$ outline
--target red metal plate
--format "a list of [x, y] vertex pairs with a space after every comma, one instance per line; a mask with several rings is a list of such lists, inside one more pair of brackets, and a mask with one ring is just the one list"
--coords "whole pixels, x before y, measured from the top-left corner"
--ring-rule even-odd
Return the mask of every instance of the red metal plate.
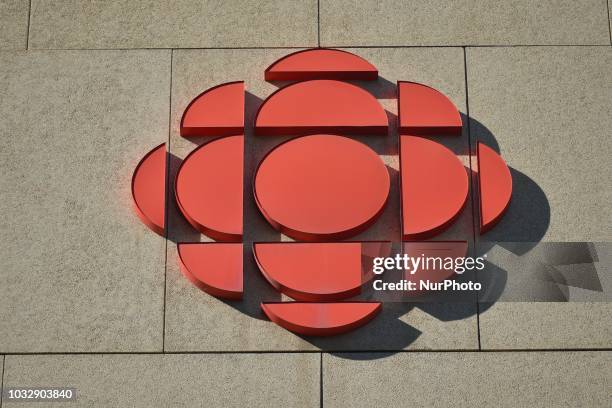
[[358, 242], [349, 243], [254, 243], [253, 252], [260, 270], [269, 283], [281, 292], [297, 300], [310, 301], [320, 301], [339, 300], [358, 295], [361, 291], [362, 279], [362, 245]]
[[243, 292], [243, 247], [241, 243], [179, 243], [177, 247], [181, 271], [191, 282], [204, 291], [216, 297], [226, 299], [241, 299]]
[[378, 77], [378, 70], [371, 64], [361, 57], [345, 51], [333, 49], [316, 48], [314, 49], [302, 50], [288, 55], [278, 60], [266, 69], [265, 74], [265, 80], [270, 81], [279, 81], [296, 80], [300, 81], [316, 79], [359, 80], [376, 80]]
[[373, 277], [372, 266], [372, 258], [388, 256], [391, 250], [391, 242], [349, 242], [317, 243], [289, 242], [257, 243], [253, 244], [253, 254], [260, 270], [269, 283], [281, 292], [296, 300], [307, 301], [329, 301], [346, 299], [358, 295], [361, 291], [361, 286]]
[[370, 93], [359, 87], [345, 82], [329, 80], [312, 80], [292, 84], [278, 90], [267, 98], [261, 106], [259, 110], [255, 121], [257, 134], [285, 135], [290, 134], [325, 133], [386, 134], [388, 127], [388, 119], [385, 111], [376, 99]]
[[400, 81], [398, 84], [398, 98], [399, 128], [400, 132], [407, 133], [413, 135], [438, 135], [442, 134], [453, 135], [461, 135], [462, 122], [460, 114], [456, 107], [445, 95], [438, 91], [425, 85], [412, 82], [406, 82]]
[[285, 303], [262, 303], [261, 307], [270, 320], [288, 330], [301, 335], [312, 336], [327, 336], [341, 334], [358, 328], [373, 319], [382, 308], [382, 304], [377, 302], [373, 303], [358, 302], [324, 303], [283, 302]]
[[468, 179], [466, 170], [454, 153], [439, 143], [420, 137], [401, 135], [400, 140], [401, 147], [400, 151], [403, 233], [403, 238], [407, 240], [421, 239], [429, 237], [438, 233], [451, 224], [460, 213], [466, 201], [468, 192]]
[[209, 89], [197, 96], [188, 106], [185, 110], [181, 121], [180, 132], [183, 137], [212, 136], [219, 136], [240, 134], [244, 132], [244, 82], [239, 81], [219, 85]]
[[165, 144], [161, 144], [148, 153], [139, 163], [133, 173], [131, 188], [133, 201], [135, 210], [140, 219], [150, 228], [155, 232], [164, 236], [165, 228], [165, 210], [166, 188], [166, 151]]
[[202, 233], [216, 240], [225, 241], [240, 241], [242, 237], [243, 215], [243, 147], [244, 137], [240, 135], [216, 139], [196, 149], [183, 161], [176, 176], [175, 189], [177, 203], [182, 213], [191, 224]]
[[280, 145], [270, 152], [260, 164], [255, 175], [254, 192], [258, 207], [265, 217], [276, 229], [297, 240], [310, 241], [321, 241], [341, 239], [354, 235], [366, 229], [382, 211], [388, 197], [390, 182], [389, 173], [379, 156], [364, 144], [345, 137], [332, 135], [312, 135], [294, 139]]
[[479, 142], [477, 147], [478, 165], [478, 174], [480, 197], [480, 234], [484, 233], [491, 229], [500, 219], [509, 206], [512, 193], [512, 177], [509, 169], [504, 160], [492, 149], [484, 144]]

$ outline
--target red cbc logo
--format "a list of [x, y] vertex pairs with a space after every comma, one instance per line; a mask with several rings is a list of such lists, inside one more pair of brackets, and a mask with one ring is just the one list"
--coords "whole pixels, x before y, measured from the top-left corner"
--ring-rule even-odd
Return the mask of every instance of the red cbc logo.
[[[253, 178], [253, 195], [260, 212], [272, 226], [297, 242], [253, 243], [253, 254], [263, 276], [277, 290], [293, 299], [289, 302], [262, 302], [262, 311], [274, 322], [295, 333], [312, 336], [334, 335], [352, 330], [370, 321], [382, 308], [381, 302], [345, 301], [360, 294], [363, 284], [362, 257], [382, 255], [390, 243], [342, 241], [369, 228], [386, 207], [390, 186], [390, 175], [378, 153], [348, 135], [386, 136], [389, 132], [388, 115], [375, 97], [347, 80], [375, 81], [378, 77], [378, 70], [363, 58], [344, 51], [318, 48], [286, 55], [265, 70], [265, 81], [292, 81], [273, 93], [260, 106], [254, 121], [255, 138], [273, 135], [299, 135], [273, 148], [259, 163]], [[230, 82], [205, 90], [189, 104], [183, 114], [180, 132], [183, 137], [221, 136], [196, 148], [182, 162], [174, 182], [174, 198], [182, 214], [195, 229], [216, 241], [211, 243], [178, 243], [181, 271], [197, 286], [214, 297], [241, 300], [243, 292], [243, 198], [245, 90], [243, 82]], [[462, 135], [462, 119], [456, 107], [445, 95], [426, 85], [401, 81], [397, 83], [400, 156], [401, 227], [404, 251], [443, 231], [458, 217], [466, 203], [469, 186], [468, 173], [456, 155], [434, 139], [440, 135]], [[165, 235], [167, 153], [163, 143], [147, 154], [135, 169], [132, 180], [132, 194], [137, 213], [143, 222], [158, 234]], [[478, 143], [476, 154], [480, 211], [480, 233], [486, 232], [499, 220], [509, 204], [512, 188], [511, 172], [499, 155], [486, 145]]]

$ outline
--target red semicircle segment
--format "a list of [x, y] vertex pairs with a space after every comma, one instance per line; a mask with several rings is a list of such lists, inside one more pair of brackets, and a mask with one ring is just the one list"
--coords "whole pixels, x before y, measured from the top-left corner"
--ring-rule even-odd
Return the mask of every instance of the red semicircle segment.
[[262, 309], [269, 319], [284, 328], [297, 334], [308, 336], [330, 336], [347, 332], [364, 325], [375, 317], [382, 308], [382, 304], [377, 302], [351, 302], [327, 303], [284, 302], [279, 303], [261, 303]]
[[509, 205], [512, 193], [512, 177], [509, 169], [504, 160], [492, 149], [483, 143], [479, 142], [477, 146], [478, 166], [478, 177], [480, 197], [480, 233], [482, 234], [490, 230], [499, 221]]
[[388, 197], [390, 185], [390, 177], [387, 169], [378, 155], [366, 145], [347, 137], [332, 135], [312, 135], [289, 140], [273, 149], [260, 163], [255, 175], [254, 194], [258, 208], [273, 227], [296, 240], [307, 241], [325, 241], [345, 239], [368, 228], [382, 212]]
[[209, 89], [197, 96], [187, 107], [184, 112], [181, 120], [180, 131], [181, 136], [186, 137], [211, 136], [220, 136], [240, 134], [244, 132], [244, 82], [240, 81], [222, 84]]
[[142, 221], [151, 229], [158, 234], [163, 236], [165, 232], [165, 211], [166, 189], [166, 164], [167, 160], [165, 144], [161, 144], [145, 155], [134, 171], [132, 178], [131, 188], [134, 207], [137, 214]]
[[443, 94], [435, 89], [419, 83], [398, 81], [398, 99], [399, 129], [400, 133], [407, 133], [413, 135], [461, 135], [462, 121], [460, 114], [455, 105]]
[[240, 241], [242, 237], [243, 203], [243, 147], [244, 139], [242, 135], [219, 138], [201, 146], [188, 155], [181, 165], [176, 176], [175, 189], [177, 203], [185, 218], [198, 230], [204, 234], [216, 240], [233, 242]]
[[345, 82], [330, 80], [313, 80], [291, 84], [278, 90], [267, 98], [260, 107], [255, 120], [256, 134], [287, 135], [318, 133], [386, 134], [388, 129], [388, 119], [385, 111], [375, 97], [360, 87]]
[[241, 243], [179, 243], [177, 247], [181, 272], [195, 285], [202, 290], [216, 297], [224, 299], [241, 299], [243, 292], [243, 248]]
[[371, 64], [363, 58], [345, 51], [333, 49], [316, 48], [314, 49], [302, 50], [288, 55], [278, 60], [268, 67], [265, 72], [265, 81], [300, 81], [316, 79], [355, 80], [376, 80], [378, 77], [378, 70]]
[[401, 135], [400, 140], [401, 189], [402, 203], [403, 239], [408, 240], [423, 239], [439, 233], [453, 222], [460, 213], [466, 201], [469, 187], [467, 173], [463, 165], [452, 151], [442, 145], [431, 140], [415, 136]]
[[296, 300], [307, 301], [324, 301], [339, 300], [358, 295], [361, 291], [362, 279], [362, 244], [358, 242], [348, 243], [254, 243], [253, 248], [253, 253], [260, 270], [269, 283], [279, 291]]

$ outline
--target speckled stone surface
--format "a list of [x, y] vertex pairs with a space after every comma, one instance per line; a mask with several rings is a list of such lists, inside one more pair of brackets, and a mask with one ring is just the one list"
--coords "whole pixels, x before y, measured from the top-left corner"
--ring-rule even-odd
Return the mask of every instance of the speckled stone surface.
[[0, 3], [0, 50], [21, 50], [26, 49], [28, 29], [29, 0], [2, 0]]
[[[508, 212], [494, 230], [480, 237], [480, 242], [530, 242], [535, 247], [539, 242], [612, 241], [609, 204], [612, 200], [611, 163], [612, 143], [607, 136], [612, 125], [610, 110], [612, 103], [612, 47], [531, 47], [505, 49], [497, 48], [467, 49], [469, 99], [471, 116], [478, 120], [471, 126], [473, 142], [481, 141], [499, 150], [512, 169], [514, 188], [512, 200]], [[610, 347], [612, 343], [610, 303], [500, 303], [493, 305], [480, 316], [482, 347], [496, 349]], [[513, 280], [512, 261], [509, 257], [508, 262], [497, 267], [511, 271], [508, 278]], [[609, 273], [609, 265], [599, 264], [598, 268], [603, 276]]]
[[610, 396], [609, 391], [612, 384], [612, 352], [601, 351], [597, 352], [565, 352], [443, 353], [400, 353], [384, 358], [379, 354], [371, 353], [324, 355], [323, 364], [323, 406], [328, 407], [416, 406], [455, 407], [493, 406], [502, 407], [607, 406]]
[[528, 0], [508, 2], [498, 0], [472, 1], [468, 0], [427, 2], [396, 0], [369, 0], [356, 3], [348, 0], [321, 0], [320, 7], [321, 44], [325, 46], [380, 46], [479, 45], [587, 45], [610, 44], [606, 0], [590, 0], [577, 2], [570, 0], [548, 0], [535, 2]]
[[[6, 363], [4, 387], [67, 386], [76, 388], [76, 401], [49, 404], [49, 406], [84, 407], [125, 407], [200, 407], [205, 406], [228, 407], [262, 406], [271, 407], [319, 407], [319, 368], [320, 358], [318, 354], [289, 354], [163, 355], [159, 354], [143, 355], [103, 355], [7, 356]], [[25, 403], [21, 401], [18, 406], [41, 407], [41, 402]]]
[[170, 51], [96, 51], [80, 52], [54, 51], [50, 52], [4, 53], [0, 57], [0, 100], [2, 147], [0, 151], [0, 214], [1, 257], [3, 264], [0, 273], [0, 352], [147, 351], [161, 350], [162, 340], [165, 240], [145, 228], [132, 211], [130, 183], [133, 168], [147, 151], [168, 138], [169, 65]]
[[35, 48], [175, 48], [235, 47], [277, 47], [281, 46], [304, 47], [317, 45], [317, 1], [281, 0], [264, 1], [250, 0], [231, 1], [211, 0], [202, 1], [184, 0], [165, 2], [145, 0], [134, 0], [127, 2], [84, 2], [77, 0], [66, 0], [50, 2], [43, 0], [32, 0], [30, 47]]
[[515, 174], [515, 196], [508, 213], [494, 231], [484, 236], [484, 240], [501, 241], [612, 241], [612, 229], [603, 227], [602, 222], [610, 219], [609, 207], [601, 204], [612, 202], [612, 178], [604, 176], [612, 171], [612, 140], [606, 136], [612, 126], [610, 110], [612, 103], [612, 47], [530, 47], [526, 48], [468, 48], [467, 53], [470, 115], [480, 123], [472, 129], [474, 142], [481, 141], [500, 151], [507, 162], [519, 174]]
[[[612, 95], [611, 0], [476, 1], [328, 0], [198, 0], [158, 1], [0, 0], [0, 363], [5, 387], [71, 386], [77, 388], [78, 401], [59, 404], [0, 402], [1, 406], [203, 406], [372, 407], [383, 406], [528, 407], [609, 405], [611, 384], [612, 312], [612, 237], [610, 228]], [[286, 83], [265, 83], [263, 70], [275, 60], [299, 49], [316, 45], [342, 47], [371, 61], [381, 71], [378, 82], [354, 82], [373, 93], [388, 113], [392, 136], [356, 136], [381, 156], [392, 178], [389, 200], [380, 220], [352, 240], [400, 240], [399, 162], [396, 132], [396, 80], [418, 81], [444, 92], [459, 108], [465, 123], [461, 137], [434, 137], [457, 154], [466, 168], [477, 171], [477, 160], [470, 156], [479, 140], [500, 151], [511, 167], [515, 192], [508, 212], [497, 227], [484, 236], [474, 234], [479, 212], [476, 177], [472, 177], [470, 199], [458, 220], [435, 240], [475, 240], [477, 255], [489, 250], [489, 264], [506, 289], [550, 295], [546, 302], [508, 302], [504, 294], [492, 302], [440, 304], [384, 303], [382, 315], [351, 333], [328, 338], [300, 338], [269, 321], [261, 311], [259, 302], [284, 299], [263, 279], [250, 252], [253, 241], [290, 241], [267, 223], [252, 199], [252, 173], [264, 154], [290, 137], [253, 137], [252, 120], [264, 98]], [[152, 233], [131, 210], [130, 179], [137, 162], [153, 147], [168, 142], [170, 187], [182, 158], [207, 139], [184, 139], [178, 133], [181, 115], [189, 102], [202, 91], [221, 82], [246, 80], [244, 251], [245, 293], [243, 302], [223, 302], [194, 287], [178, 270], [176, 242], [211, 241], [190, 228], [171, 199], [168, 211], [168, 240]], [[540, 271], [529, 258], [549, 244], [598, 240], [592, 262], [562, 251], [552, 280], [520, 281], [527, 273]], [[521, 245], [493, 245], [501, 240]]]

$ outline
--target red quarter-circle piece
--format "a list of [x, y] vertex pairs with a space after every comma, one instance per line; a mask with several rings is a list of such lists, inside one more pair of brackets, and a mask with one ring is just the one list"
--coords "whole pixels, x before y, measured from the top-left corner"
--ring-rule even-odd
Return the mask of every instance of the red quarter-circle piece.
[[240, 81], [236, 82], [230, 82], [216, 86], [205, 91], [192, 100], [185, 110], [181, 121], [180, 132], [183, 137], [212, 136], [220, 136], [240, 134], [244, 132], [244, 82]]
[[258, 267], [268, 282], [278, 290], [296, 300], [309, 301], [324, 301], [339, 300], [358, 295], [361, 291], [362, 279], [362, 244], [358, 242], [342, 243], [255, 243], [252, 248]]
[[254, 192], [257, 205], [264, 216], [276, 229], [297, 240], [306, 241], [327, 241], [347, 238], [368, 228], [382, 212], [388, 196], [390, 184], [389, 173], [379, 156], [366, 145], [346, 137], [333, 135], [311, 135], [290, 140], [273, 149], [260, 163], [255, 175]]
[[480, 196], [480, 234], [484, 233], [491, 229], [501, 218], [508, 207], [511, 199], [512, 191], [512, 177], [509, 169], [504, 160], [492, 149], [486, 145], [479, 142], [477, 146], [478, 166], [478, 176]]
[[303, 82], [298, 82], [279, 89], [267, 98], [260, 107], [255, 120], [256, 133], [275, 135], [323, 133], [386, 134], [388, 127], [388, 121], [386, 113], [376, 98], [362, 88], [345, 82], [330, 80], [312, 80]]
[[175, 189], [177, 203], [181, 211], [186, 218], [196, 229], [215, 240], [235, 242], [242, 239], [243, 201], [243, 147], [244, 139], [243, 135], [219, 138], [201, 146], [188, 155], [181, 165], [176, 176]]
[[345, 51], [333, 49], [316, 48], [316, 49], [301, 50], [283, 57], [272, 64], [265, 71], [265, 81], [289, 81], [294, 80], [301, 81], [315, 79], [356, 80], [376, 80], [378, 77], [378, 70], [370, 63], [361, 57]]
[[191, 282], [202, 290], [216, 297], [226, 299], [241, 299], [243, 292], [243, 248], [241, 243], [179, 243], [177, 247], [181, 271]]
[[468, 192], [468, 179], [466, 170], [454, 153], [439, 143], [423, 138], [414, 136], [400, 135], [400, 155], [402, 206], [403, 239], [410, 240], [427, 238], [440, 232], [454, 221], [461, 211], [466, 201]]
[[166, 188], [166, 151], [165, 144], [161, 144], [152, 150], [144, 156], [137, 166], [133, 174], [131, 186], [133, 202], [135, 210], [140, 219], [151, 229], [160, 235], [164, 235], [165, 231], [165, 210]]
[[455, 105], [442, 93], [430, 87], [419, 83], [398, 81], [398, 95], [399, 131], [413, 135], [461, 135], [462, 123], [461, 116]]
[[298, 334], [308, 336], [330, 336], [347, 332], [364, 325], [375, 317], [382, 308], [382, 304], [378, 302], [356, 302], [322, 303], [285, 302], [281, 303], [261, 303], [262, 309], [269, 319], [284, 328]]

